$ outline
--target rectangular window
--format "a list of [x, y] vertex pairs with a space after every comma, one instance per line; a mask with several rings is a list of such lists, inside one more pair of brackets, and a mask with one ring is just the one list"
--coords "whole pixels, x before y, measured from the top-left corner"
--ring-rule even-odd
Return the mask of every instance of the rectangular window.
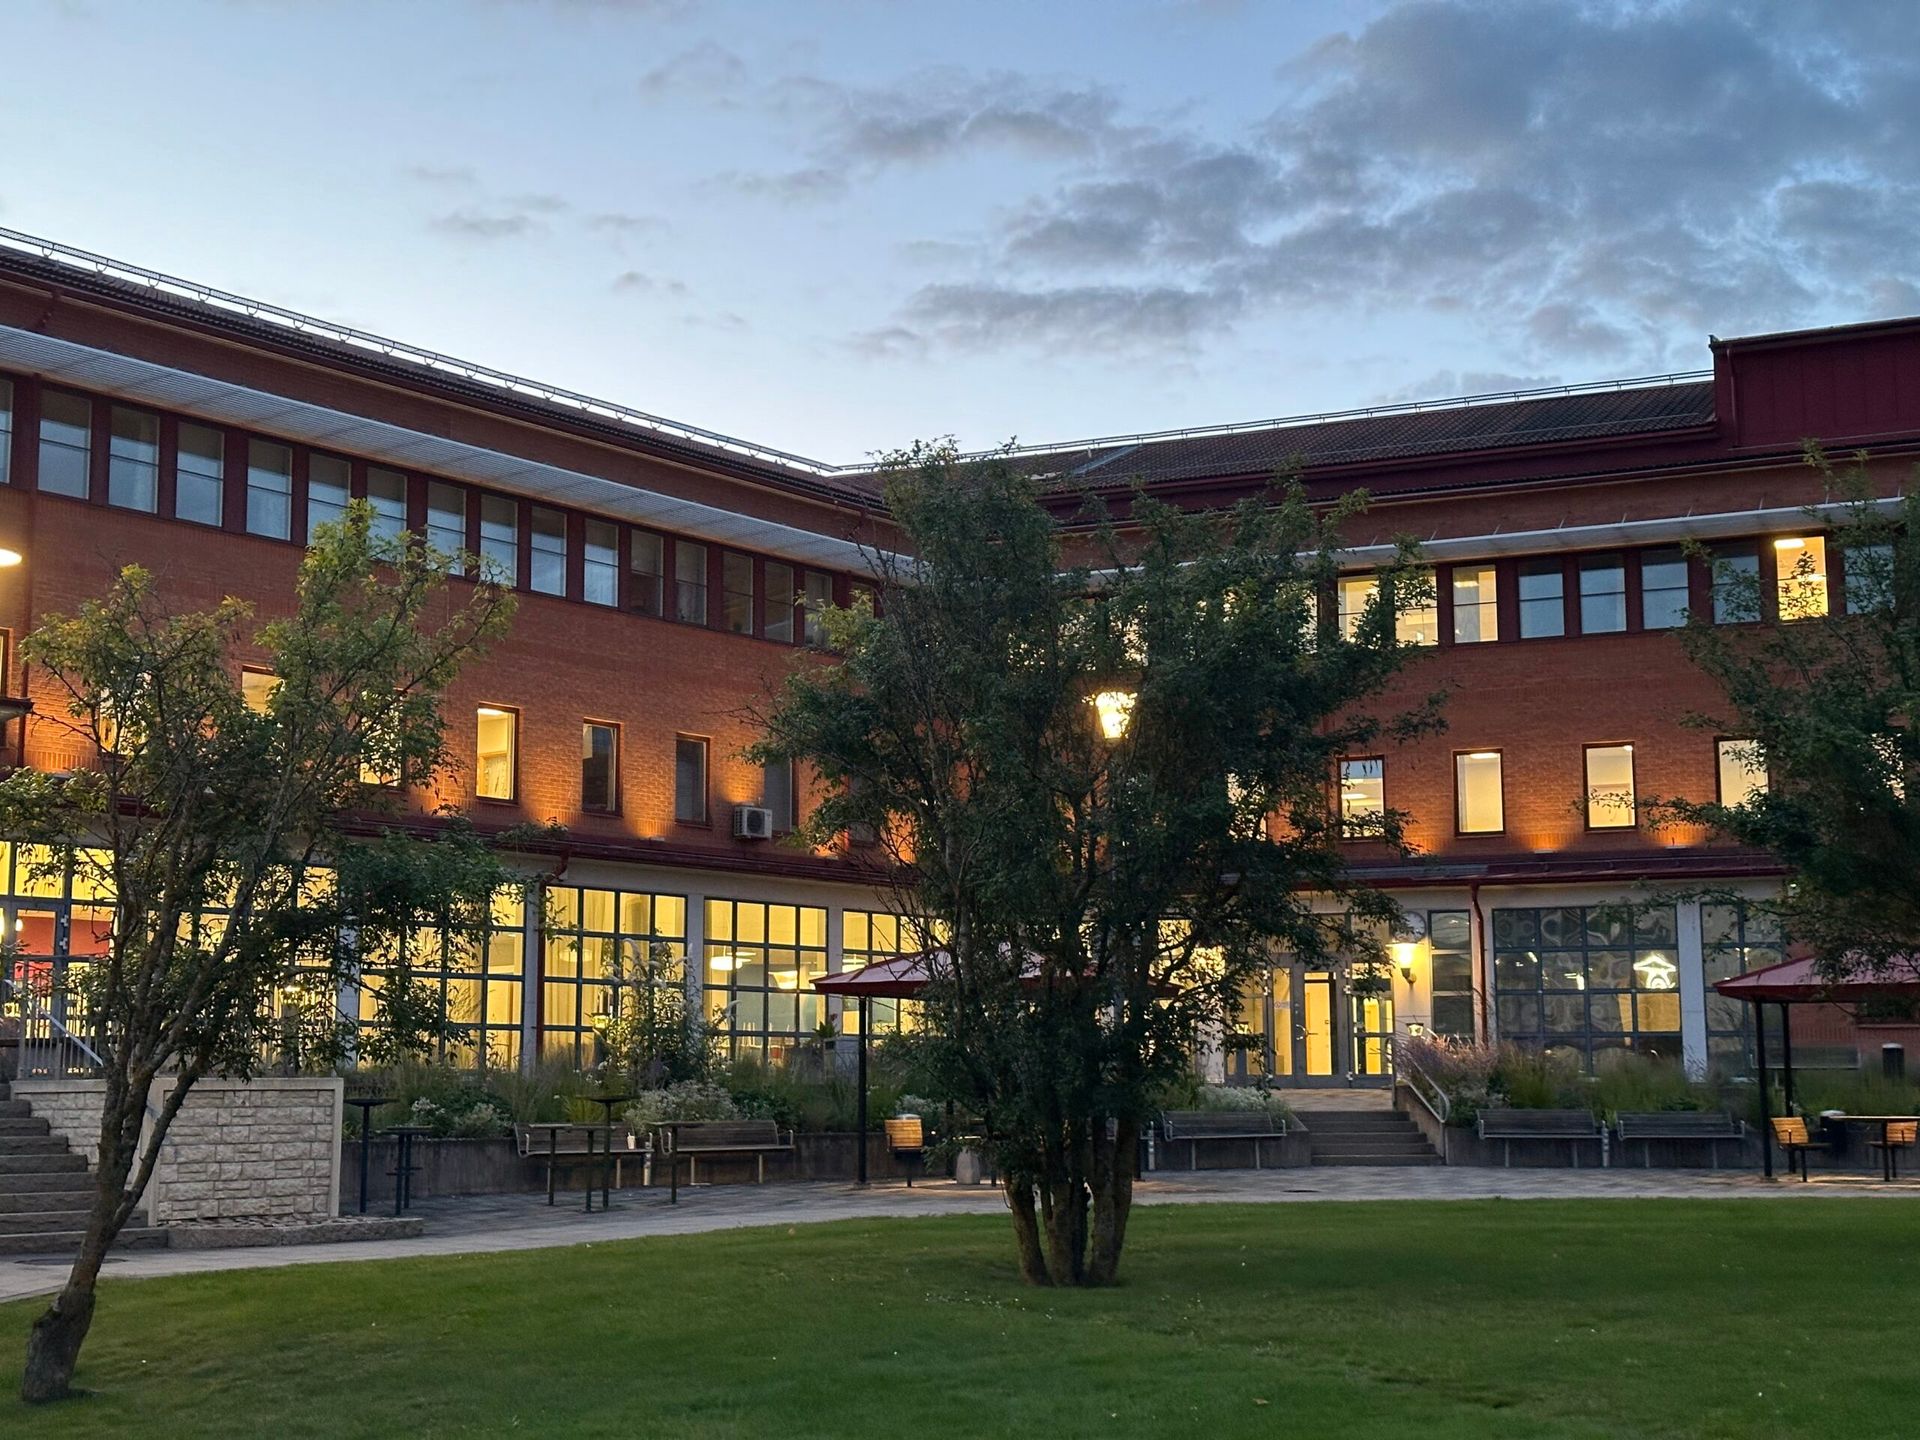
[[109, 503], [119, 507], [153, 513], [157, 507], [159, 459], [159, 419], [154, 414], [115, 405], [111, 412], [111, 431], [109, 451]]
[[1339, 808], [1342, 838], [1348, 840], [1377, 838], [1382, 834], [1384, 815], [1384, 759], [1380, 757], [1342, 759], [1339, 763]]
[[187, 422], [179, 424], [175, 476], [175, 516], [180, 519], [220, 527], [224, 518], [224, 436], [219, 431]]
[[686, 900], [676, 895], [549, 886], [543, 926], [545, 949], [541, 1002], [541, 1051], [545, 1057], [583, 1068], [604, 1058], [597, 1037], [625, 1005], [650, 1005], [661, 988], [684, 993], [686, 985]]
[[708, 818], [708, 741], [695, 737], [681, 736], [676, 739], [675, 764], [675, 820], [682, 823], [705, 824]]
[[1756, 545], [1730, 547], [1716, 551], [1714, 556], [1712, 590], [1714, 622], [1718, 624], [1751, 622], [1760, 619], [1759, 590], [1759, 559]]
[[1430, 911], [1427, 920], [1431, 973], [1431, 1029], [1442, 1037], [1472, 1041], [1477, 1032], [1471, 933], [1471, 911]]
[[630, 537], [629, 607], [636, 613], [658, 617], [663, 614], [664, 567], [664, 545], [661, 537], [651, 532], [635, 530]]
[[753, 562], [750, 557], [732, 552], [723, 552], [722, 562], [723, 580], [723, 617], [725, 629], [734, 634], [749, 634], [753, 633], [754, 587]]
[[481, 575], [494, 583], [510, 587], [518, 584], [518, 502], [505, 497], [488, 495], [481, 498], [480, 530]]
[[611, 814], [618, 809], [619, 728], [613, 724], [587, 721], [582, 726], [582, 809]]
[[1501, 833], [1504, 829], [1504, 802], [1502, 752], [1489, 750], [1457, 753], [1454, 757], [1456, 801], [1456, 829], [1461, 835]]
[[292, 452], [289, 446], [252, 438], [248, 444], [246, 527], [249, 533], [282, 540], [290, 538], [292, 475]]
[[309, 454], [308, 462], [307, 543], [313, 544], [320, 526], [341, 524], [350, 500], [350, 466], [348, 461], [339, 457], [321, 454]]
[[1398, 581], [1397, 586], [1405, 592], [1396, 596], [1395, 635], [1400, 644], [1429, 646], [1438, 644], [1438, 607], [1435, 574], [1430, 569], [1410, 572]]
[[9, 483], [13, 430], [14, 388], [11, 380], [0, 376], [0, 484]]
[[1585, 556], [1579, 561], [1579, 584], [1582, 634], [1615, 633], [1625, 631], [1627, 619], [1625, 563], [1621, 555]]
[[619, 561], [618, 550], [618, 527], [610, 522], [588, 519], [584, 524], [583, 575], [583, 598], [589, 603], [606, 606], [616, 606], [618, 602]]
[[1452, 569], [1453, 634], [1456, 645], [1498, 640], [1497, 573], [1493, 566], [1456, 567]]
[[376, 538], [397, 539], [407, 532], [407, 479], [402, 473], [379, 467], [370, 467], [367, 472], [367, 499], [373, 512], [369, 533]]
[[[842, 912], [842, 973], [855, 972], [880, 961], [926, 949], [933, 940], [930, 923], [921, 918], [885, 912], [848, 909]], [[873, 997], [869, 1002], [870, 1033], [882, 1035], [915, 1031], [922, 1023], [922, 1001]], [[847, 1002], [841, 1013], [842, 1034], [857, 1034], [860, 1020], [857, 1003]]]
[[426, 486], [426, 541], [432, 548], [448, 556], [455, 556], [465, 553], [467, 547], [466, 530], [466, 492], [461, 486], [431, 480]]
[[826, 973], [826, 912], [824, 908], [710, 898], [705, 905], [705, 991], [708, 1021], [733, 1058], [752, 1057], [771, 1063], [784, 1062], [814, 1035], [825, 1012], [813, 981]]
[[762, 804], [772, 812], [774, 829], [789, 832], [796, 827], [798, 818], [797, 795], [794, 766], [790, 760], [766, 765], [763, 770]]
[[817, 647], [826, 645], [825, 614], [833, 602], [833, 584], [831, 575], [809, 571], [804, 575], [804, 598], [805, 608], [803, 630], [804, 643]]
[[1337, 585], [1338, 617], [1341, 636], [1348, 641], [1356, 639], [1369, 606], [1373, 603], [1378, 592], [1378, 579], [1372, 575], [1340, 577]]
[[1640, 557], [1641, 601], [1641, 621], [1643, 629], [1654, 630], [1682, 627], [1686, 622], [1689, 600], [1689, 568], [1685, 553], [1677, 548], [1644, 551]]
[[1720, 739], [1715, 742], [1719, 804], [1729, 807], [1739, 806], [1768, 789], [1768, 776], [1763, 753], [1757, 741], [1737, 739]]
[[674, 546], [675, 582], [675, 619], [685, 623], [705, 626], [708, 616], [707, 555], [705, 545], [680, 539]]
[[478, 797], [499, 800], [513, 800], [516, 794], [517, 746], [517, 713], [509, 709], [484, 705], [476, 711], [476, 777], [475, 792]]
[[1828, 612], [1826, 540], [1819, 536], [1776, 538], [1773, 542], [1776, 566], [1776, 592], [1778, 616], [1785, 621], [1824, 617]]
[[765, 582], [766, 586], [764, 635], [767, 639], [790, 643], [794, 640], [794, 619], [797, 602], [793, 567], [784, 563], [768, 561], [765, 566]]
[[[1727, 904], [1703, 903], [1700, 908], [1706, 1000], [1707, 1059], [1709, 1079], [1755, 1077], [1753, 1022], [1754, 1012], [1769, 1007], [1748, 1005], [1745, 1001], [1719, 995], [1713, 988], [1716, 982], [1780, 962], [1784, 957], [1783, 938], [1777, 918], [1743, 903]], [[1777, 1023], [1769, 1023], [1769, 1042], [1777, 1047], [1780, 1036]]]
[[52, 390], [43, 390], [41, 400], [38, 489], [45, 492], [85, 499], [90, 491], [92, 405], [85, 397]]
[[263, 714], [269, 710], [272, 697], [282, 683], [280, 677], [268, 671], [248, 669], [241, 673], [241, 685], [243, 702], [250, 711]]
[[1586, 805], [1587, 826], [1594, 829], [1631, 829], [1636, 823], [1636, 812], [1633, 747], [1629, 744], [1591, 745], [1585, 748]]
[[1575, 1060], [1586, 1071], [1603, 1052], [1628, 1050], [1679, 1064], [1682, 1054], [1676, 914], [1673, 905], [1645, 906], [1623, 903], [1611, 906], [1498, 909], [1493, 912], [1493, 987], [1499, 1040]]
[[1518, 572], [1519, 629], [1521, 638], [1557, 637], [1565, 634], [1564, 566], [1557, 558], [1522, 562]]
[[1889, 542], [1848, 545], [1844, 550], [1844, 592], [1846, 614], [1860, 614], [1892, 608], [1895, 593], [1894, 582], [1895, 550]]
[[530, 535], [531, 543], [530, 588], [539, 593], [558, 596], [566, 595], [568, 558], [567, 517], [563, 512], [536, 506], [532, 510]]

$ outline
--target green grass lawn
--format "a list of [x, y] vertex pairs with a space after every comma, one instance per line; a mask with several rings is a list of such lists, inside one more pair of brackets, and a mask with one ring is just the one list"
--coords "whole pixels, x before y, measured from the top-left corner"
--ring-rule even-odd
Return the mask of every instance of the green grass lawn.
[[1399, 1203], [1160, 1207], [1137, 1212], [1123, 1287], [1098, 1293], [1027, 1290], [1012, 1275], [1007, 1227], [996, 1217], [905, 1219], [745, 1231], [465, 1258], [326, 1265], [108, 1284], [79, 1376], [90, 1398], [30, 1415], [14, 1401], [22, 1342], [37, 1302], [0, 1307], [0, 1434], [366, 1436], [497, 1434], [640, 1436], [1146, 1435], [1265, 1436], [1869, 1436], [1911, 1434], [1920, 1412], [1912, 1317], [1920, 1291], [1920, 1205], [1894, 1200]]

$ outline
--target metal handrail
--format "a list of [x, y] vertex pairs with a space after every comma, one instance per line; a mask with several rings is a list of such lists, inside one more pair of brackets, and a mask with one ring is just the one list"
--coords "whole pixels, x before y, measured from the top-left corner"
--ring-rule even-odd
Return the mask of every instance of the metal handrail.
[[1448, 1124], [1451, 1111], [1450, 1099], [1434, 1079], [1411, 1058], [1402, 1053], [1396, 1057], [1399, 1073], [1407, 1082], [1407, 1088], [1442, 1126]]
[[57, 1018], [35, 987], [7, 975], [0, 975], [7, 1003], [19, 1010], [21, 1027], [15, 1078], [62, 1078], [100, 1074], [106, 1066], [102, 1058], [87, 1041]]

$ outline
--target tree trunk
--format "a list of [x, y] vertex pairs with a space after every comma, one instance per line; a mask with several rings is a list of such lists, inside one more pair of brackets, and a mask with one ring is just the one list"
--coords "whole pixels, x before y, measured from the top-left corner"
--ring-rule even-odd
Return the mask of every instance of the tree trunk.
[[1050, 1282], [1057, 1285], [1079, 1285], [1083, 1280], [1086, 1231], [1086, 1192], [1084, 1184], [1076, 1174], [1054, 1180], [1041, 1188], [1041, 1205], [1046, 1237], [1046, 1261]]
[[1086, 1283], [1093, 1285], [1109, 1285], [1116, 1282], [1130, 1212], [1138, 1136], [1138, 1122], [1121, 1119], [1111, 1143], [1102, 1138], [1095, 1151], [1092, 1234]]
[[104, 1172], [96, 1191], [86, 1232], [65, 1286], [31, 1326], [20, 1395], [30, 1405], [68, 1398], [80, 1349], [89, 1331], [95, 1307], [97, 1277], [107, 1251], [121, 1227], [113, 1222], [127, 1170], [123, 1163], [112, 1185]]
[[1004, 1178], [1003, 1187], [1013, 1222], [1022, 1278], [1027, 1284], [1043, 1286], [1051, 1283], [1043, 1250], [1035, 1205], [1034, 1187], [1029, 1179], [1009, 1174]]

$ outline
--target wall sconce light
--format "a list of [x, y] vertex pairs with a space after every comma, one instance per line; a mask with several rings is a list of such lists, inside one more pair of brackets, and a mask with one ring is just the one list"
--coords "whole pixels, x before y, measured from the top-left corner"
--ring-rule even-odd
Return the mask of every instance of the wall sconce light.
[[10, 548], [0, 547], [0, 568], [10, 568], [22, 564], [24, 558], [21, 552]]

